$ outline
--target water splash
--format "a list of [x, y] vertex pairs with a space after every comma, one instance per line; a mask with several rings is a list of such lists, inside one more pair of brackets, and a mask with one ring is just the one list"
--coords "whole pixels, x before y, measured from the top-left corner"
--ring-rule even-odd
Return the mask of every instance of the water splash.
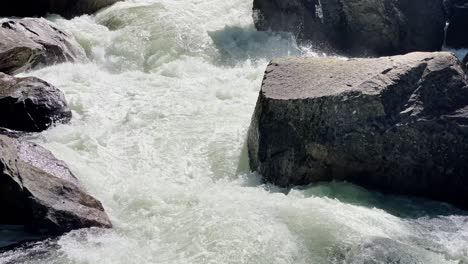
[[318, 0], [318, 4], [316, 5], [315, 6], [316, 13], [316, 17], [320, 19], [323, 24], [324, 22], [324, 17], [321, 1], [322, 0]]
[[[45, 146], [66, 162], [92, 194], [102, 201], [115, 226], [110, 231], [80, 230], [60, 237], [53, 246], [42, 244], [0, 255], [0, 263], [104, 264], [189, 263], [266, 263], [383, 263], [387, 260], [400, 260], [404, 263], [456, 263], [467, 260], [468, 232], [466, 222], [468, 218], [454, 208], [438, 204], [434, 206], [407, 198], [383, 196], [348, 184], [329, 184], [286, 190], [263, 184], [257, 175], [248, 173], [240, 165], [247, 131], [257, 98], [265, 67], [273, 56], [319, 56], [306, 48], [297, 46], [290, 35], [257, 32], [253, 30], [252, 0], [223, 1], [219, 0], [129, 0], [117, 4], [93, 16], [83, 16], [68, 20], [50, 17], [61, 27], [73, 33], [92, 62], [88, 64], [61, 64], [26, 73], [47, 80], [64, 91], [75, 116], [70, 125], [61, 125], [41, 134], [35, 141]], [[407, 215], [406, 211], [422, 211], [420, 215]], [[434, 212], [434, 207], [448, 209]]]

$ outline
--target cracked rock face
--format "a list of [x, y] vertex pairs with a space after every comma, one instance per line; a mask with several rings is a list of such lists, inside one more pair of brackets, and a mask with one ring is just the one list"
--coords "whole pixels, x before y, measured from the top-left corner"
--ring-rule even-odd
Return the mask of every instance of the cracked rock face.
[[268, 30], [292, 32], [302, 42], [322, 51], [342, 53], [355, 56], [377, 56], [403, 54], [414, 51], [437, 51], [441, 49], [444, 39], [444, 29], [446, 21], [446, 17], [442, 0], [408, 0], [404, 1], [386, 0], [255, 0], [253, 5], [255, 23], [257, 30]]
[[64, 162], [58, 160], [47, 150], [35, 144], [0, 135], [0, 208], [5, 213], [0, 214], [0, 225], [23, 225], [33, 232], [44, 235], [59, 235], [75, 229], [94, 227], [110, 228], [111, 224], [100, 202], [85, 192], [74, 175], [70, 171]]
[[334, 58], [290, 58], [273, 60], [267, 68], [248, 136], [248, 145], [251, 168], [262, 174], [265, 180], [281, 186], [304, 185], [320, 181], [343, 180], [394, 193], [414, 195], [450, 202], [468, 208], [468, 85], [466, 70], [453, 54], [442, 53], [411, 53], [407, 55], [372, 59], [357, 59], [345, 60]]
[[62, 92], [58, 89], [43, 80], [34, 77], [18, 78], [8, 75], [0, 73], [0, 127], [12, 130], [30, 132], [39, 132], [47, 129], [55, 122], [60, 122], [64, 123], [70, 121], [72, 113]]
[[68, 62], [83, 61], [87, 59], [83, 49], [79, 45], [72, 36], [62, 31], [50, 22], [41, 18], [27, 18], [23, 19], [0, 19], [0, 71], [9, 74], [14, 74], [39, 65], [49, 65], [59, 63]]

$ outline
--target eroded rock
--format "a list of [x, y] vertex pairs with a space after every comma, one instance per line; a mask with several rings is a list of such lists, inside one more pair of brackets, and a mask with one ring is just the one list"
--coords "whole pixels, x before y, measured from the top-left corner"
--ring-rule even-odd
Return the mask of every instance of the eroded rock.
[[0, 135], [0, 206], [3, 213], [0, 216], [0, 225], [23, 225], [35, 233], [46, 235], [58, 235], [76, 229], [95, 227], [111, 228], [111, 224], [100, 202], [85, 192], [74, 175], [70, 171], [64, 162], [58, 160], [48, 151], [36, 144]]
[[0, 20], [0, 72], [11, 74], [17, 73], [38, 65], [49, 65], [59, 63], [68, 62], [83, 61], [87, 59], [83, 49], [79, 45], [72, 36], [57, 28], [56, 26], [44, 19], [28, 18], [23, 19], [4, 19]]
[[56, 122], [66, 123], [71, 120], [72, 113], [68, 106], [67, 102], [63, 93], [58, 89], [43, 80], [33, 77], [17, 78], [6, 74], [0, 73], [0, 127], [12, 130], [30, 132], [37, 132], [45, 130]]
[[302, 58], [276, 59], [268, 66], [249, 132], [248, 145], [251, 168], [262, 174], [265, 180], [281, 186], [302, 185], [320, 181], [343, 180], [394, 193], [415, 195], [450, 202], [468, 208], [468, 101], [468, 83], [466, 69], [452, 53], [436, 53], [411, 53], [407, 55], [372, 59]]

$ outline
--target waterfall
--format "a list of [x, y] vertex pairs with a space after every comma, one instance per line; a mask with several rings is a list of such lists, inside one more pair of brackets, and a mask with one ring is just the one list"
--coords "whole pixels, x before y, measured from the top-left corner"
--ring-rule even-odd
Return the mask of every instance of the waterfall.
[[443, 48], [446, 48], [447, 47], [446, 43], [447, 39], [448, 30], [450, 26], [450, 22], [448, 19], [447, 21], [444, 28], [444, 37]]
[[324, 18], [323, 11], [322, 7], [321, 0], [318, 0], [318, 4], [316, 5], [315, 6], [316, 13], [316, 17], [320, 19], [323, 24], [324, 22]]

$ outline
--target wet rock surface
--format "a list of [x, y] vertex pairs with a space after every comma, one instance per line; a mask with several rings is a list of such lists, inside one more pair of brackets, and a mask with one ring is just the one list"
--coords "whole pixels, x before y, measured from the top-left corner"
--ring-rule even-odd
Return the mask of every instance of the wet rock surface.
[[[72, 113], [62, 92], [50, 84], [40, 79], [33, 77], [17, 78], [6, 74], [0, 73], [0, 127], [12, 130], [30, 132], [37, 132], [42, 131], [48, 128], [56, 122], [60, 122], [64, 123], [70, 121]], [[6, 130], [2, 130], [7, 134], [16, 133]]]
[[27, 18], [23, 19], [0, 19], [0, 72], [11, 74], [17, 73], [38, 65], [49, 65], [58, 63], [69, 62], [82, 61], [86, 60], [86, 56], [83, 50], [71, 35], [59, 29], [50, 22], [44, 19], [32, 18]]
[[281, 186], [304, 185], [320, 181], [343, 180], [394, 193], [414, 195], [453, 203], [468, 208], [468, 124], [468, 83], [466, 69], [452, 53], [436, 53], [411, 53], [407, 55], [372, 59], [304, 58], [275, 59], [267, 68], [248, 136], [248, 145], [251, 168], [262, 174], [265, 180]]
[[254, 0], [255, 22], [257, 29], [262, 30], [285, 31], [294, 33], [300, 41], [311, 44], [315, 48], [324, 51], [341, 53], [357, 56], [374, 56], [402, 54], [414, 51], [437, 51], [441, 49], [444, 39], [444, 29], [446, 21], [446, 16], [442, 0], [417, 0], [413, 1], [373, 0], [277, 0]]
[[111, 224], [100, 202], [85, 192], [83, 188], [64, 162], [58, 160], [47, 150], [33, 143], [0, 135], [0, 166], [2, 170], [0, 176], [0, 204], [3, 214], [0, 215], [0, 225], [23, 225], [31, 232], [42, 235], [59, 235], [75, 229], [94, 227], [110, 228]]

